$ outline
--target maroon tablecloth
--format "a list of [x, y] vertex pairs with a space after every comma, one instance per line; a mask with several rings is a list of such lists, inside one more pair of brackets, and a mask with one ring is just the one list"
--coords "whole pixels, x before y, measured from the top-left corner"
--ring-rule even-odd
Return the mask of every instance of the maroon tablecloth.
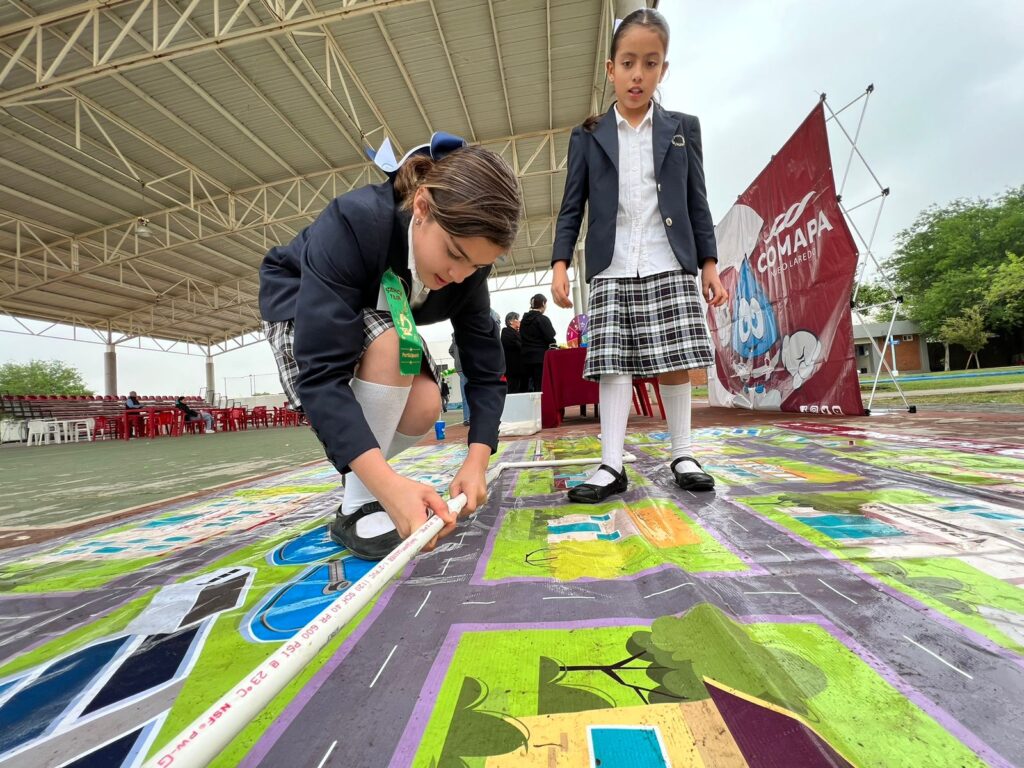
[[556, 428], [561, 422], [564, 407], [594, 404], [599, 403], [599, 387], [597, 383], [584, 380], [582, 376], [587, 348], [551, 349], [545, 355], [542, 383], [542, 427], [547, 428]]

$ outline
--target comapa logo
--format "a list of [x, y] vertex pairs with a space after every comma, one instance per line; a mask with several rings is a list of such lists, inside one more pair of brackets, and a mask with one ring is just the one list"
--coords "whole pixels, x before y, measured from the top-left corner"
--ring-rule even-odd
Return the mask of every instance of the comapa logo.
[[800, 226], [795, 226], [803, 217], [809, 203], [816, 193], [813, 189], [798, 202], [793, 204], [783, 213], [776, 217], [763, 241], [763, 249], [756, 259], [756, 265], [759, 272], [763, 273], [776, 267], [783, 259], [796, 254], [805, 248], [824, 232], [833, 228], [823, 211], [819, 211]]

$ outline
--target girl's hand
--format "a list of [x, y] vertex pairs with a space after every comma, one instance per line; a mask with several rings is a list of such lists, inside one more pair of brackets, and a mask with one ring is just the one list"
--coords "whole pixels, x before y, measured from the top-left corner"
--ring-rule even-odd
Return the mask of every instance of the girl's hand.
[[466, 494], [467, 502], [459, 516], [466, 516], [475, 512], [478, 506], [485, 503], [487, 499], [486, 470], [490, 456], [490, 446], [474, 443], [469, 446], [469, 451], [466, 459], [453, 480], [449, 492], [452, 499], [462, 493]]
[[388, 492], [378, 499], [394, 523], [401, 538], [406, 539], [428, 519], [428, 510], [444, 520], [445, 526], [437, 536], [423, 550], [428, 552], [434, 548], [438, 540], [452, 533], [456, 526], [457, 516], [449, 511], [447, 505], [432, 487], [398, 475], [389, 485]]
[[556, 305], [563, 308], [572, 308], [566, 262], [559, 261], [554, 265], [553, 270], [551, 289], [552, 297]]
[[703, 295], [710, 307], [719, 307], [726, 303], [730, 298], [729, 293], [724, 287], [719, 278], [716, 262], [711, 261], [707, 261], [702, 269], [702, 289]]

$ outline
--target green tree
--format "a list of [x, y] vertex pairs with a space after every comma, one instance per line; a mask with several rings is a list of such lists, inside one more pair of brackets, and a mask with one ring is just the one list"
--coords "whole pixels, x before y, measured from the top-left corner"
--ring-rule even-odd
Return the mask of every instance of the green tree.
[[987, 316], [991, 319], [994, 328], [1010, 330], [1024, 326], [1024, 257], [1008, 251], [1005, 261], [990, 270], [987, 275], [987, 285], [984, 296]]
[[[863, 321], [887, 322], [891, 319], [893, 295], [891, 290], [882, 282], [862, 282], [857, 289], [855, 306], [859, 308], [876, 307], [864, 313], [862, 317]], [[897, 314], [897, 319], [904, 319], [904, 313], [901, 309]], [[887, 306], [876, 306], [883, 304]]]
[[957, 200], [943, 207], [933, 206], [922, 212], [911, 226], [897, 235], [897, 247], [888, 265], [892, 269], [897, 289], [905, 297], [910, 318], [920, 323], [928, 336], [939, 337], [943, 326], [952, 318], [960, 317], [968, 307], [982, 307], [989, 327], [1019, 328], [1023, 321], [1007, 327], [998, 317], [1000, 309], [986, 301], [986, 292], [995, 270], [1007, 260], [1007, 253], [1024, 253], [1024, 186], [989, 200]]
[[985, 329], [986, 321], [979, 307], [967, 307], [960, 316], [947, 321], [940, 330], [939, 337], [944, 343], [962, 345], [970, 354], [964, 367], [968, 369], [972, 356], [980, 369], [977, 353], [994, 335]]
[[60, 361], [51, 361], [33, 360], [26, 364], [6, 363], [0, 366], [0, 391], [12, 394], [43, 394], [92, 395], [92, 391], [86, 388], [80, 372], [75, 368]]

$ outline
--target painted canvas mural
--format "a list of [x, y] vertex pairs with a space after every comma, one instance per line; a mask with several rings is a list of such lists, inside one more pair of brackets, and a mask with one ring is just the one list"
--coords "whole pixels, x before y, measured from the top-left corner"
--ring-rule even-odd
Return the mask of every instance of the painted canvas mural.
[[[498, 476], [486, 506], [434, 551], [415, 560], [213, 761], [215, 766], [420, 766], [424, 768], [731, 766], [1024, 766], [1024, 737], [1014, 703], [1024, 697], [1024, 459], [1017, 449], [960, 440], [956, 445], [781, 423], [767, 426], [697, 430], [698, 451], [720, 483], [716, 493], [696, 495], [677, 490], [666, 467], [665, 434], [635, 431], [628, 438], [630, 488], [623, 497], [595, 506], [567, 504], [564, 491], [588, 477], [585, 465], [510, 469]], [[371, 566], [331, 543], [326, 527], [344, 492], [326, 462], [41, 544], [0, 552], [0, 767], [139, 766], [246, 673], [290, 642], [326, 605], [352, 587]], [[577, 459], [600, 454], [593, 436], [506, 442], [496, 460]], [[403, 472], [443, 488], [461, 463], [463, 446], [420, 446], [399, 457]]]

